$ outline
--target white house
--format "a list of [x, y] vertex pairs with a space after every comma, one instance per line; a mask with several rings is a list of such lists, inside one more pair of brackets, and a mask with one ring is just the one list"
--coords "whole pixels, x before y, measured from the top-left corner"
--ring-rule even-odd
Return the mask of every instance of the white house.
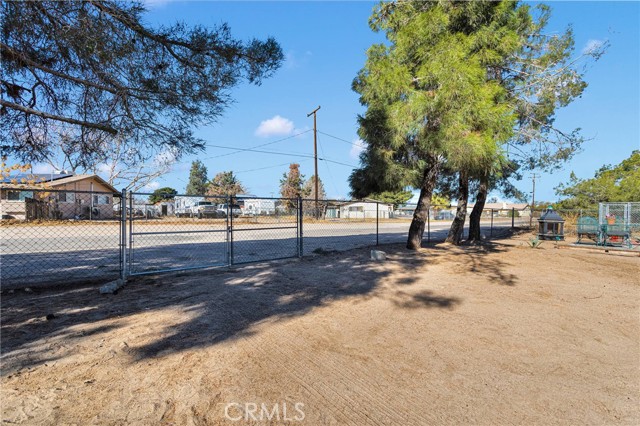
[[[517, 203], [498, 202], [494, 203], [485, 203], [483, 211], [483, 214], [490, 215], [493, 209], [494, 216], [502, 216], [509, 217], [512, 211], [515, 211], [518, 217], [529, 217], [531, 213], [531, 210], [529, 205], [525, 203]], [[470, 214], [475, 204], [470, 202], [467, 206], [467, 212]]]
[[389, 218], [393, 217], [393, 205], [380, 202], [376, 202], [376, 200], [365, 199], [365, 200], [348, 203], [340, 206], [340, 218], [345, 219], [362, 219]]

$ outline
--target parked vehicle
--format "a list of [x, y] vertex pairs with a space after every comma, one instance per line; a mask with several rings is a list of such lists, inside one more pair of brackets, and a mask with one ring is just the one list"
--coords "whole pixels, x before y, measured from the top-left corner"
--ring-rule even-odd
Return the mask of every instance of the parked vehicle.
[[210, 201], [206, 201], [204, 197], [176, 196], [174, 201], [175, 203], [175, 213], [177, 217], [192, 217], [203, 218], [207, 217], [209, 218], [226, 217], [226, 210], [223, 212], [218, 209], [214, 203]]
[[[238, 217], [243, 214], [241, 207], [237, 204], [231, 204], [231, 213], [233, 217]], [[226, 217], [227, 211], [227, 205], [226, 203], [224, 204], [219, 204], [218, 207], [218, 212], [223, 213]]]

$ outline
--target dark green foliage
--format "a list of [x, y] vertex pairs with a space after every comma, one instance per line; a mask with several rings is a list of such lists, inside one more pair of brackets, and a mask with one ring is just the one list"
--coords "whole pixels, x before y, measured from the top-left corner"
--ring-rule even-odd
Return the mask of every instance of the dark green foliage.
[[190, 170], [189, 181], [186, 188], [186, 195], [204, 195], [207, 191], [208, 182], [207, 173], [207, 169], [201, 161], [197, 160], [192, 162], [191, 168]]
[[165, 187], [161, 188], [155, 190], [149, 197], [149, 202], [153, 204], [161, 201], [165, 201], [172, 200], [178, 192], [176, 190], [170, 187]]
[[144, 7], [142, 2], [86, 1], [4, 1], [2, 5], [2, 39], [0, 44], [3, 72], [0, 78], [1, 101], [0, 128], [2, 152], [28, 162], [42, 160], [52, 155], [51, 148], [56, 139], [67, 138], [84, 164], [93, 164], [108, 156], [115, 138], [125, 143], [123, 161], [134, 166], [160, 152], [169, 151], [176, 156], [201, 150], [204, 143], [193, 134], [193, 127], [215, 121], [231, 101], [230, 89], [245, 80], [258, 85], [282, 64], [283, 53], [274, 39], [241, 41], [233, 38], [226, 23], [212, 28], [179, 24], [163, 27], [151, 27], [144, 22]]
[[[373, 30], [384, 32], [390, 43], [371, 46], [367, 62], [352, 84], [367, 112], [359, 118], [359, 135], [368, 144], [361, 156], [361, 166], [349, 176], [353, 196], [360, 197], [385, 191], [397, 191], [407, 186], [421, 188], [421, 203], [413, 220], [422, 220], [436, 180], [445, 185], [440, 192], [449, 193], [461, 170], [473, 181], [481, 181], [483, 191], [498, 187], [511, 196], [521, 196], [507, 179], [519, 177], [523, 170], [537, 168], [553, 169], [576, 153], [583, 142], [578, 129], [571, 132], [558, 131], [553, 125], [557, 108], [565, 106], [582, 93], [586, 85], [572, 55], [573, 35], [570, 29], [561, 34], [549, 35], [542, 33], [551, 14], [548, 7], [540, 4], [534, 12], [531, 6], [514, 2], [399, 1], [378, 4], [369, 22]], [[429, 169], [438, 169], [449, 175], [448, 183], [439, 179], [439, 173], [430, 173]], [[597, 59], [606, 46], [586, 54]]]

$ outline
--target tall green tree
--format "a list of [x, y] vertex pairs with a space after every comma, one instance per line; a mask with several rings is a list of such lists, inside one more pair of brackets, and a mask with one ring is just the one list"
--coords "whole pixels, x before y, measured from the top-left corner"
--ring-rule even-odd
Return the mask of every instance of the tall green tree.
[[390, 45], [374, 45], [369, 49], [367, 62], [352, 85], [368, 111], [360, 119], [360, 137], [367, 142], [367, 149], [360, 155], [363, 166], [350, 176], [351, 187], [362, 192], [377, 192], [402, 189], [406, 184], [420, 189], [420, 195], [409, 233], [407, 247], [413, 249], [420, 247], [431, 199], [441, 168], [471, 170], [478, 164], [490, 163], [501, 154], [498, 142], [510, 138], [515, 118], [506, 106], [497, 101], [505, 96], [505, 89], [497, 82], [486, 79], [486, 60], [495, 50], [504, 55], [518, 47], [506, 28], [503, 43], [496, 43], [489, 32], [479, 35], [478, 30], [489, 23], [500, 20], [508, 22], [511, 17], [508, 8], [499, 9], [494, 3], [438, 2], [381, 3], [375, 10], [370, 22], [374, 31], [384, 31]]
[[232, 99], [230, 89], [245, 81], [256, 84], [272, 75], [283, 61], [283, 53], [275, 39], [241, 41], [233, 37], [227, 23], [212, 27], [192, 26], [181, 23], [165, 26], [153, 26], [146, 23], [144, 2], [98, 1], [73, 1], [1, 2], [1, 32], [0, 48], [3, 70], [0, 76], [0, 153], [26, 162], [51, 160], [54, 146], [70, 147], [75, 161], [85, 170], [112, 158], [114, 140], [120, 141], [122, 157], [118, 159], [130, 166], [136, 166], [168, 150], [177, 157], [203, 149], [204, 143], [192, 133], [195, 127], [212, 122], [219, 118]]
[[292, 209], [296, 207], [296, 201], [293, 200], [303, 195], [302, 189], [304, 181], [304, 175], [301, 175], [299, 169], [299, 164], [295, 163], [290, 163], [288, 173], [284, 173], [282, 178], [280, 181], [280, 194], [283, 199], [284, 197], [283, 204], [287, 209]]
[[[442, 169], [457, 175], [459, 201], [467, 194], [470, 180], [478, 180], [479, 192], [471, 221], [479, 224], [479, 217], [492, 179], [496, 181], [520, 168], [553, 167], [574, 155], [582, 141], [578, 131], [562, 132], [553, 127], [556, 109], [566, 105], [582, 93], [586, 86], [570, 55], [573, 49], [573, 37], [570, 30], [556, 36], [542, 33], [550, 16], [549, 8], [543, 5], [534, 13], [529, 5], [512, 2], [399, 1], [381, 4], [375, 9], [370, 21], [374, 31], [385, 31], [389, 45], [374, 45], [369, 49], [367, 63], [353, 83], [368, 111], [360, 119], [360, 136], [368, 145], [361, 156], [362, 166], [351, 175], [350, 184], [361, 192], [395, 189], [400, 185], [410, 185], [421, 189], [421, 194], [409, 233], [407, 248], [420, 247], [430, 197]], [[465, 208], [453, 225], [460, 236], [466, 212]], [[590, 55], [597, 58], [601, 52], [591, 51]]]
[[214, 196], [227, 196], [234, 197], [239, 194], [245, 193], [246, 189], [233, 173], [232, 171], [227, 171], [216, 174], [215, 176], [208, 185], [207, 195]]
[[196, 160], [192, 162], [190, 171], [189, 180], [185, 190], [186, 195], [204, 195], [207, 191], [208, 181], [207, 172], [207, 168], [200, 160]]
[[572, 171], [569, 182], [558, 185], [555, 189], [557, 195], [563, 198], [560, 202], [556, 203], [557, 208], [573, 209], [580, 208], [597, 208], [599, 202], [640, 202], [640, 151], [636, 150], [626, 159], [616, 166], [606, 165], [602, 167], [597, 171], [592, 179], [579, 179]]

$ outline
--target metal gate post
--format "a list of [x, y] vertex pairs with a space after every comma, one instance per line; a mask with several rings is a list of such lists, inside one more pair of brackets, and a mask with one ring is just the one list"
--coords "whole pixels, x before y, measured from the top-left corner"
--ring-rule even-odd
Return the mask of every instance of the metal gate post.
[[515, 227], [515, 207], [512, 207], [512, 213], [511, 211], [512, 215], [511, 215], [512, 217], [512, 221], [511, 228], [514, 229]]
[[380, 245], [379, 244], [379, 204], [380, 203], [376, 202], [376, 246]]
[[430, 234], [430, 207], [431, 209], [430, 205], [427, 210], [427, 225], [428, 243], [432, 242], [431, 241]]
[[128, 261], [129, 263], [127, 267], [127, 272], [130, 273], [133, 268], [133, 227], [134, 213], [133, 192], [129, 192], [129, 202], [127, 206], [129, 210], [129, 225], [128, 244], [129, 242], [128, 251]]
[[233, 243], [234, 245], [233, 234], [233, 210], [231, 206], [231, 200], [232, 200], [231, 196], [227, 196], [227, 215], [229, 222], [230, 254], [229, 262], [229, 266], [232, 266], [234, 262], [234, 250]]
[[301, 196], [298, 196], [297, 200], [298, 204], [297, 209], [298, 207], [298, 214], [299, 220], [298, 224], [299, 232], [299, 258], [303, 257], [304, 253], [303, 236], [303, 205]]
[[493, 227], [494, 217], [493, 219], [494, 214], [494, 210], [492, 208], [491, 210], [491, 224], [490, 233], [490, 237], [492, 237], [493, 233]]
[[127, 206], [126, 199], [126, 189], [122, 189], [121, 194], [120, 236], [120, 248], [121, 268], [120, 272], [122, 281], [126, 281], [128, 274], [127, 262], [126, 249], [126, 239], [127, 235], [126, 230], [126, 211]]
[[[228, 203], [227, 206], [225, 218], [225, 230], [226, 252], [226, 261], [227, 267], [231, 267], [231, 239], [230, 241], [231, 230], [229, 220], [229, 212]], [[215, 200], [218, 201], [220, 200]]]

